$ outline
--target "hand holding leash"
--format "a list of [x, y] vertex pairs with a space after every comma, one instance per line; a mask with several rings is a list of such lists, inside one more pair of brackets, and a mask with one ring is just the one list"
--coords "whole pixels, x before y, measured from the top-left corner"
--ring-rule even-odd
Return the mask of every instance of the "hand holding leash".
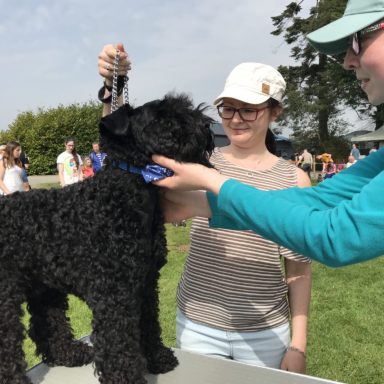
[[[118, 109], [118, 107], [128, 102], [128, 85], [127, 87], [128, 78], [127, 74], [131, 67], [131, 63], [125, 50], [123, 44], [119, 43], [115, 45], [109, 44], [104, 46], [98, 57], [98, 66], [99, 74], [105, 79], [103, 85], [98, 93], [98, 99], [104, 104], [102, 116], [105, 116]], [[122, 94], [124, 90], [124, 97], [120, 97]]]
[[109, 44], [104, 46], [98, 57], [98, 66], [99, 74], [105, 79], [107, 86], [112, 86], [113, 70], [116, 54], [119, 50], [119, 64], [117, 70], [117, 74], [120, 76], [126, 76], [128, 72], [131, 68], [132, 63], [129, 58], [127, 53], [124, 48], [123, 44], [119, 43], [115, 45]]

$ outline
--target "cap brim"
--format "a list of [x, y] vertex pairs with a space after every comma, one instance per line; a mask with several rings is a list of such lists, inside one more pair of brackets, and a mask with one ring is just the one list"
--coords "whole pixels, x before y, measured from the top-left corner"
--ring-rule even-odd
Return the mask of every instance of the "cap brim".
[[349, 37], [353, 34], [384, 18], [384, 12], [374, 12], [369, 13], [350, 15], [345, 16], [311, 33], [306, 36], [312, 46], [321, 53], [332, 55], [343, 53], [348, 49]]
[[272, 96], [265, 94], [257, 93], [254, 91], [247, 90], [243, 88], [235, 87], [226, 88], [214, 101], [212, 105], [219, 105], [224, 98], [230, 98], [242, 101], [242, 102], [250, 104], [261, 104], [270, 99]]

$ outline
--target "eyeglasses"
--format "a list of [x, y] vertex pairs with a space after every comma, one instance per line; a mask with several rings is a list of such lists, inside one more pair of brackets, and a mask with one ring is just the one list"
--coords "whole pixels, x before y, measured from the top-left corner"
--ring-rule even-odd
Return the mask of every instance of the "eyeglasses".
[[384, 23], [379, 23], [370, 26], [362, 30], [357, 32], [352, 35], [351, 48], [353, 53], [357, 56], [360, 54], [361, 50], [361, 38], [362, 36], [375, 31], [382, 30], [384, 29]]
[[227, 120], [229, 120], [233, 118], [237, 111], [240, 117], [243, 121], [251, 122], [256, 120], [259, 112], [264, 110], [270, 108], [270, 106], [267, 106], [263, 108], [258, 109], [248, 108], [239, 108], [239, 109], [229, 106], [227, 106], [221, 105], [217, 107], [218, 113], [221, 118]]

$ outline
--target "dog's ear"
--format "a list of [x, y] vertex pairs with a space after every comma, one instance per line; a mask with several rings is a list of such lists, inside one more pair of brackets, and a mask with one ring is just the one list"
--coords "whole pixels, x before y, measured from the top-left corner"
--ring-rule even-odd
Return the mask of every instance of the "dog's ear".
[[210, 158], [215, 146], [214, 139], [214, 135], [211, 129], [212, 123], [215, 121], [210, 117], [205, 114], [205, 113], [209, 107], [202, 103], [192, 112], [193, 118], [189, 125], [191, 128], [190, 136], [182, 151], [184, 159], [182, 158], [177, 160], [186, 161], [197, 162], [206, 166], [212, 167], [209, 161]]
[[196, 110], [201, 114], [201, 121], [197, 129], [201, 132], [199, 136], [200, 140], [199, 146], [200, 145], [204, 152], [203, 156], [204, 160], [203, 164], [207, 166], [212, 166], [209, 161], [215, 147], [214, 134], [211, 128], [214, 121], [214, 119], [210, 117], [205, 114], [209, 107], [204, 103], [202, 103], [197, 106]]
[[128, 157], [135, 152], [134, 151], [135, 141], [132, 134], [132, 116], [134, 112], [134, 109], [128, 105], [124, 105], [109, 115], [102, 118], [99, 124], [100, 134], [100, 146], [108, 155], [109, 160], [114, 160], [133, 161]]
[[130, 120], [129, 118], [132, 114], [134, 109], [126, 104], [121, 107], [112, 113], [102, 118], [99, 125], [101, 136], [105, 135], [109, 136], [111, 135], [122, 136], [126, 136], [129, 134], [130, 126]]

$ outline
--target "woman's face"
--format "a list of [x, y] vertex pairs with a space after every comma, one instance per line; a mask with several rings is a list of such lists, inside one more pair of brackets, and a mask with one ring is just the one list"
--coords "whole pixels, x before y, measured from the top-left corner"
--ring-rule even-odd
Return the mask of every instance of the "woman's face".
[[15, 159], [20, 158], [21, 151], [21, 147], [20, 146], [15, 148], [14, 148], [13, 152], [13, 156]]
[[384, 31], [380, 30], [362, 35], [361, 46], [361, 53], [356, 57], [350, 48], [347, 52], [344, 59], [344, 68], [355, 71], [356, 77], [361, 83], [361, 87], [368, 97], [368, 100], [374, 105], [378, 105], [384, 103]]
[[238, 109], [243, 108], [251, 110], [260, 110], [257, 114], [256, 120], [252, 121], [244, 121], [238, 111], [237, 111], [231, 119], [226, 119], [222, 118], [222, 123], [226, 134], [231, 143], [232, 144], [240, 147], [247, 148], [263, 143], [264, 145], [266, 135], [270, 122], [274, 121], [277, 116], [273, 117], [274, 115], [267, 102], [260, 104], [249, 104], [235, 99], [225, 98], [221, 104], [225, 107], [230, 107]]
[[65, 144], [66, 150], [66, 151], [71, 152], [72, 152], [72, 149], [73, 151], [75, 145], [74, 142], [75, 141], [69, 141]]

